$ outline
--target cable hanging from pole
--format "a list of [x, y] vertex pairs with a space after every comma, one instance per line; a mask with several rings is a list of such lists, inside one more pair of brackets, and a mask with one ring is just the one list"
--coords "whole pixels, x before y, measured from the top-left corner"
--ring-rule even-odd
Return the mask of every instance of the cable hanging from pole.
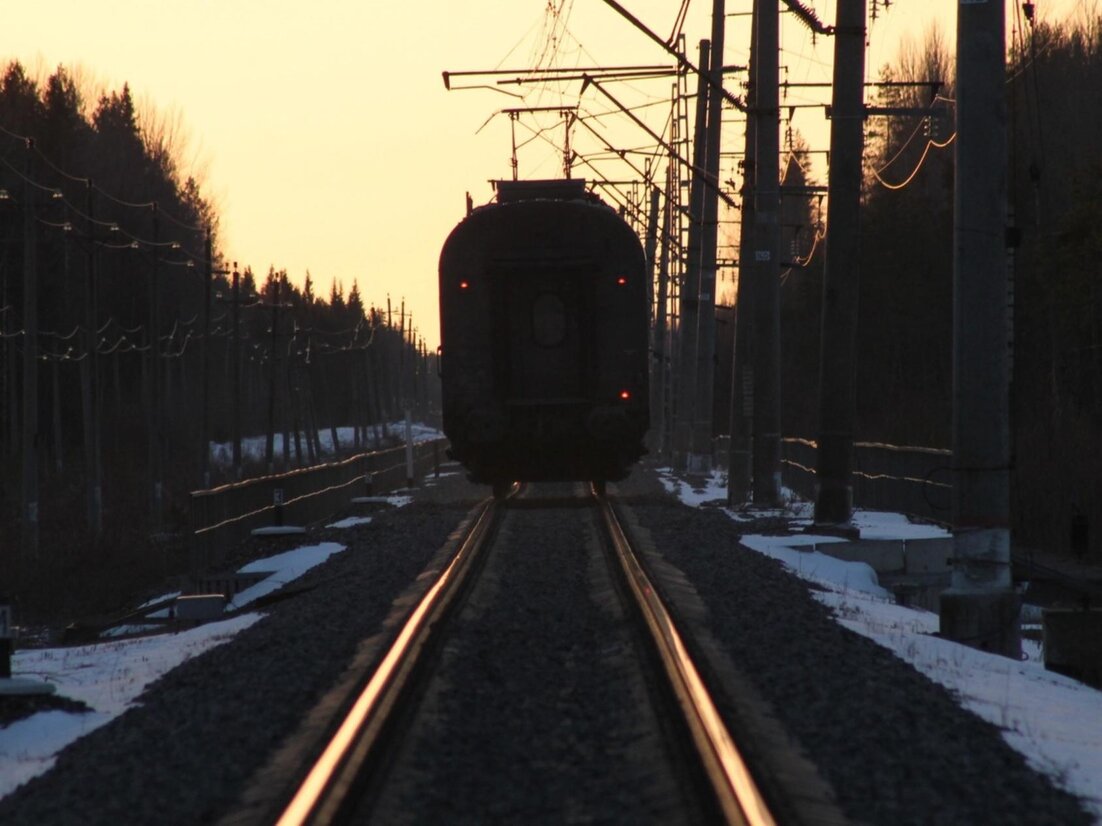
[[[111, 244], [99, 241], [101, 247], [109, 249], [119, 249], [134, 248], [138, 245], [150, 248], [154, 247], [180, 249], [189, 255], [193, 260], [200, 260], [201, 256], [186, 248], [178, 241], [153, 242], [139, 237], [120, 227], [117, 222], [97, 219], [88, 216], [78, 207], [71, 203], [60, 188], [47, 185], [30, 178], [0, 155], [0, 162], [25, 183], [43, 192], [50, 193], [52, 199], [62, 202], [67, 209], [84, 220], [131, 238], [131, 242], [123, 244]], [[73, 229], [70, 222], [56, 223], [39, 218], [35, 218], [39, 223], [52, 228], [69, 231]], [[120, 203], [124, 203], [106, 193], [92, 184], [93, 189]], [[87, 182], [91, 180], [68, 175], [72, 180]], [[151, 207], [157, 202], [150, 202], [144, 205], [130, 204], [125, 205]], [[29, 142], [28, 146], [41, 156], [34, 144]], [[172, 219], [183, 226], [193, 229], [195, 228]], [[159, 214], [165, 214], [162, 209]]]
[[[118, 197], [96, 185], [91, 177], [72, 174], [61, 167], [41, 151], [34, 139], [29, 136], [22, 135], [6, 128], [0, 123], [0, 131], [12, 138], [27, 143], [37, 156], [58, 174], [71, 181], [89, 185], [96, 191], [110, 200], [120, 205], [130, 208], [150, 208], [154, 202], [131, 202]], [[161, 209], [162, 214], [174, 223], [185, 229], [198, 232], [204, 231], [205, 227], [192, 225]], [[39, 183], [31, 185], [42, 187]], [[18, 170], [12, 170], [19, 174]]]
[[907, 186], [913, 181], [924, 164], [929, 154], [931, 147], [941, 149], [946, 148], [953, 143], [957, 136], [955, 131], [945, 142], [940, 143], [931, 139], [927, 141], [927, 143], [919, 160], [915, 168], [901, 183], [893, 184], [886, 181], [882, 178], [879, 171], [873, 169], [873, 174], [876, 179], [881, 185], [890, 190], [901, 190]]

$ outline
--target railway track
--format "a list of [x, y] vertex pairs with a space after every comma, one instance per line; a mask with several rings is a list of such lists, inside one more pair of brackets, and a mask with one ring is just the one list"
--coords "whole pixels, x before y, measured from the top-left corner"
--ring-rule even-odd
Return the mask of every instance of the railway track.
[[[503, 507], [494, 545], [427, 652], [429, 680], [411, 679], [376, 767], [350, 785], [369, 794], [348, 805], [353, 823], [719, 823], [724, 817], [663, 695], [626, 613], [597, 527], [600, 518], [575, 490], [533, 491]], [[746, 755], [777, 821], [786, 824], [1015, 823], [1090, 823], [1091, 817], [1077, 800], [1032, 771], [996, 729], [961, 709], [957, 700], [871, 641], [842, 629], [802, 582], [738, 542], [747, 528], [716, 509], [680, 507], [645, 470], [615, 488], [616, 511], [635, 540], [653, 584], [670, 604], [728, 727]], [[58, 756], [57, 767], [0, 800], [0, 823], [175, 823], [268, 824], [277, 822], [315, 760], [397, 637], [411, 611], [451, 561], [462, 537], [457, 523], [470, 521], [476, 493], [453, 473], [443, 485], [428, 487], [412, 507], [377, 513], [371, 525], [346, 533], [347, 551], [331, 557], [293, 597], [273, 603], [265, 617], [234, 639], [168, 673], [122, 716], [77, 741]]]
[[559, 485], [510, 490], [505, 497], [481, 503], [454, 555], [410, 615], [378, 668], [368, 677], [333, 736], [282, 813], [279, 823], [559, 821], [572, 818], [663, 823], [714, 822], [768, 824], [774, 820], [713, 704], [677, 630], [651, 584], [609, 500], [596, 489]]

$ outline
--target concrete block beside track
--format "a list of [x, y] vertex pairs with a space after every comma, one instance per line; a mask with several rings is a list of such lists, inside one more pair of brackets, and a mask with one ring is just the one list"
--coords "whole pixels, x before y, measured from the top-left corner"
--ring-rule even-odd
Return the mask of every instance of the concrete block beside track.
[[878, 574], [904, 571], [904, 543], [900, 540], [858, 540], [853, 542], [839, 543], [823, 543], [816, 546], [817, 550], [832, 557], [852, 562], [864, 562], [874, 569]]

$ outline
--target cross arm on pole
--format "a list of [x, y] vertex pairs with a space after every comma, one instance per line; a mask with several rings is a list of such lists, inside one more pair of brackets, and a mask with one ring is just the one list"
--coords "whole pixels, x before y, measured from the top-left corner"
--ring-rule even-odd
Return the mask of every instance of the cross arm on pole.
[[655, 132], [599, 83], [590, 76], [586, 76], [581, 90], [585, 91], [586, 86], [591, 85], [606, 97], [623, 112], [638, 126], [642, 129], [671, 156], [701, 175], [705, 185], [715, 190], [718, 196], [728, 207], [736, 207], [734, 200], [724, 193], [713, 176], [709, 176], [705, 170], [681, 156], [676, 149]]

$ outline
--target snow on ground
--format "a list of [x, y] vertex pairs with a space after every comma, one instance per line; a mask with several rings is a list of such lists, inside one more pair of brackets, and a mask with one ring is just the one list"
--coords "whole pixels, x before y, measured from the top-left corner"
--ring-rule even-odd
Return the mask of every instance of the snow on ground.
[[75, 740], [109, 722], [135, 702], [148, 684], [185, 661], [228, 640], [260, 619], [260, 613], [248, 613], [223, 622], [213, 623], [178, 633], [100, 643], [72, 648], [40, 649], [16, 652], [12, 662], [12, 675], [52, 683], [59, 694], [85, 703], [94, 710], [87, 714], [58, 711], [41, 712], [0, 729], [0, 798], [52, 766], [57, 752]]
[[368, 524], [372, 521], [372, 517], [348, 517], [327, 525], [328, 528], [346, 529], [360, 525]]
[[[263, 461], [266, 455], [266, 435], [242, 438], [242, 459], [254, 461]], [[211, 458], [216, 465], [231, 466], [233, 442], [223, 443], [211, 443]], [[442, 433], [424, 424], [414, 423], [411, 428], [414, 443], [418, 443], [444, 437]], [[335, 453], [333, 445], [332, 431], [329, 427], [318, 431], [322, 454], [331, 456]], [[350, 427], [337, 427], [337, 439], [340, 446], [345, 449], [354, 444], [354, 429]], [[404, 439], [405, 427], [403, 420], [386, 424], [386, 433], [401, 440]], [[283, 452], [283, 433], [274, 433], [273, 438], [273, 452], [280, 457]], [[364, 447], [365, 450], [376, 449], [378, 437], [382, 435], [382, 426], [377, 433], [373, 427], [368, 429], [369, 440], [373, 440], [373, 445]], [[290, 451], [294, 452], [293, 438]], [[303, 441], [306, 435], [302, 434]]]
[[333, 554], [345, 550], [346, 546], [333, 542], [324, 542], [319, 544], [301, 547], [279, 554], [252, 562], [239, 569], [239, 573], [262, 573], [269, 574], [264, 579], [235, 595], [227, 604], [226, 610], [240, 610], [260, 598], [278, 590], [291, 581], [300, 577], [312, 568], [324, 562]]
[[[258, 620], [263, 614], [250, 613], [185, 631], [139, 639], [117, 640], [80, 647], [18, 651], [12, 658], [13, 677], [52, 683], [58, 694], [86, 703], [93, 711], [81, 714], [62, 711], [41, 712], [0, 729], [0, 798], [52, 766], [57, 752], [73, 741], [110, 721], [136, 702], [147, 685], [186, 660], [228, 640]], [[297, 578], [346, 547], [333, 541], [299, 548], [245, 565], [239, 572], [270, 574], [264, 579], [237, 595], [226, 605], [227, 610], [239, 610]], [[266, 436], [242, 439], [242, 455], [258, 461], [265, 455]], [[216, 463], [229, 464], [232, 460], [232, 443], [211, 443], [211, 456]], [[414, 443], [441, 437], [441, 432], [421, 424], [413, 424], [411, 430]], [[371, 522], [370, 517], [351, 517], [328, 526], [342, 529]], [[332, 431], [324, 428], [319, 434], [323, 453], [334, 454]], [[403, 507], [413, 500], [408, 494], [378, 498], [394, 507]], [[342, 446], [353, 444], [353, 428], [337, 428], [337, 439]], [[134, 625], [115, 630], [115, 634], [157, 630], [155, 625]], [[387, 424], [386, 433], [404, 437], [404, 421]], [[274, 434], [274, 451], [282, 453], [282, 434]], [[179, 594], [166, 594], [147, 604], [169, 600]], [[157, 614], [167, 617], [167, 608]]]
[[[885, 647], [933, 680], [950, 690], [964, 707], [1000, 728], [1007, 742], [1063, 788], [1080, 797], [1102, 825], [1102, 692], [1045, 669], [1040, 644], [1023, 639], [1023, 661], [1015, 661], [938, 638], [938, 617], [934, 613], [895, 605], [889, 593], [879, 586], [875, 572], [866, 563], [841, 561], [809, 548], [845, 540], [803, 533], [791, 536], [745, 535], [742, 545], [779, 560], [795, 574], [827, 589], [814, 595], [832, 610], [838, 622]], [[949, 536], [941, 527], [912, 523], [900, 514], [856, 510], [852, 520], [866, 539], [917, 539]], [[718, 473], [696, 489], [664, 470], [663, 485], [690, 506], [725, 499], [726, 492]], [[738, 521], [783, 515], [793, 528], [807, 527], [811, 520], [811, 506], [786, 493], [787, 507], [782, 511], [724, 511]]]
[[[252, 612], [184, 631], [141, 638], [109, 641], [85, 646], [16, 651], [12, 659], [12, 676], [54, 684], [57, 694], [86, 703], [92, 712], [43, 711], [0, 729], [0, 799], [26, 781], [50, 769], [58, 752], [70, 743], [109, 722], [137, 702], [147, 685], [187, 660], [225, 642], [260, 619], [263, 614]], [[298, 548], [247, 564], [239, 572], [269, 572], [268, 577], [236, 595], [226, 610], [239, 610], [288, 583], [346, 547], [336, 542], [326, 542]], [[379, 499], [395, 507], [410, 503], [410, 496], [398, 495]], [[342, 528], [371, 521], [369, 517], [345, 519], [334, 525]], [[179, 596], [174, 592], [149, 601], [149, 605]], [[130, 626], [128, 633], [150, 630], [154, 627]]]
[[[840, 561], [805, 546], [838, 542], [838, 538], [801, 534], [797, 536], [744, 536], [743, 545], [779, 559], [798, 575], [829, 589], [816, 594], [845, 626], [876, 641], [954, 693], [967, 708], [1001, 728], [1008, 742], [1060, 785], [1083, 798], [1102, 824], [1102, 693], [1044, 669], [1038, 645], [1025, 641], [1026, 661], [1015, 662], [936, 638], [937, 615], [894, 605], [868, 565]], [[62, 747], [106, 723], [137, 701], [146, 685], [178, 664], [224, 642], [259, 619], [262, 614], [250, 613], [177, 633], [70, 648], [18, 651], [13, 658], [13, 676], [53, 682], [59, 694], [86, 702], [92, 713], [42, 712], [0, 730], [0, 797], [49, 768]], [[272, 572], [272, 576], [235, 597], [233, 607], [240, 608], [291, 580], [344, 547], [336, 543], [320, 543], [249, 564], [243, 570]], [[946, 535], [939, 528], [912, 524], [899, 515], [858, 510], [853, 518], [865, 538], [922, 538]], [[668, 489], [693, 506], [726, 498], [717, 475], [698, 491], [667, 473], [663, 480]], [[810, 524], [810, 506], [791, 497], [784, 511], [726, 512], [735, 520], [777, 515], [798, 526]], [[388, 497], [394, 507], [409, 503], [410, 496]], [[350, 519], [332, 525], [350, 527]]]

